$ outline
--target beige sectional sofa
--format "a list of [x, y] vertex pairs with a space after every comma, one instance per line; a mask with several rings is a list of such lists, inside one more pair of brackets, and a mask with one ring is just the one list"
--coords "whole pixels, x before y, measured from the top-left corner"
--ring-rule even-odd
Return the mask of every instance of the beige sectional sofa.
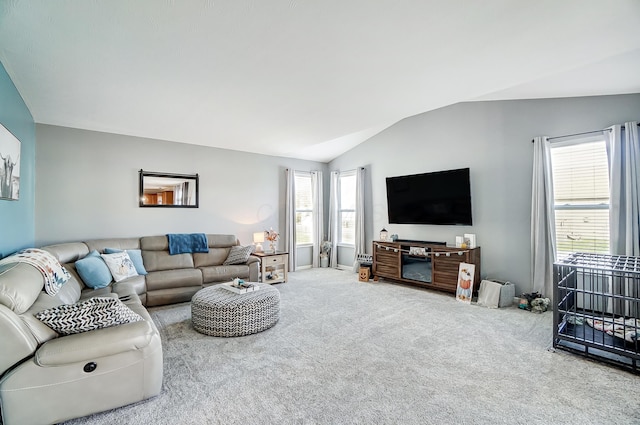
[[144, 265], [148, 274], [131, 277], [110, 287], [96, 290], [89, 288], [83, 289], [98, 294], [107, 293], [122, 283], [128, 283], [132, 285], [144, 305], [148, 307], [189, 301], [195, 292], [204, 287], [231, 280], [236, 277], [257, 282], [259, 274], [259, 258], [250, 256], [246, 264], [230, 265], [223, 264], [231, 248], [240, 244], [235, 235], [207, 234], [209, 253], [189, 253], [173, 255], [169, 254], [168, 238], [164, 236], [149, 236], [138, 238], [125, 238], [90, 240], [83, 242], [73, 242], [46, 246], [41, 248], [50, 252], [82, 283], [82, 279], [76, 273], [74, 263], [94, 250], [102, 253], [106, 248], [127, 249], [141, 249]]
[[[231, 248], [239, 243], [235, 235], [207, 235], [209, 252], [169, 255], [167, 236], [92, 240], [51, 245], [42, 248], [55, 256], [72, 275], [54, 297], [43, 291], [44, 279], [41, 273], [31, 265], [20, 263], [0, 270], [0, 407], [3, 424], [50, 424], [129, 404], [157, 395], [161, 391], [163, 371], [161, 343], [159, 333], [145, 307], [188, 301], [202, 287], [239, 277], [253, 281], [258, 281], [259, 259], [250, 256], [246, 264], [223, 265]], [[117, 298], [144, 319], [133, 323], [62, 336], [34, 317], [36, 313], [58, 306], [71, 304], [97, 296]], [[103, 252], [105, 248], [125, 249], [140, 249], [147, 275], [134, 276], [100, 289], [87, 288], [75, 270], [75, 262], [83, 258], [93, 250]]]

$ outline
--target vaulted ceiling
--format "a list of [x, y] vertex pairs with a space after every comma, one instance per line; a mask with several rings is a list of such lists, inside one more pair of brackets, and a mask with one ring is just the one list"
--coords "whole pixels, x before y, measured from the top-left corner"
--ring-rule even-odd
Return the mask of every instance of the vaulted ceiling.
[[496, 0], [93, 0], [23, 1], [0, 1], [0, 59], [29, 108], [35, 122], [326, 162], [405, 117], [463, 101], [640, 93], [640, 2], [636, 0], [540, 0], [530, 1]]

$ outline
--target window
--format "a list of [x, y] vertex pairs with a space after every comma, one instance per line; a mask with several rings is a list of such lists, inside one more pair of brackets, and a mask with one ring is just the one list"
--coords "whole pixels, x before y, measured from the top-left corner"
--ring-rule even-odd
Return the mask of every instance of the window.
[[551, 145], [551, 155], [553, 180], [557, 254], [561, 258], [572, 252], [609, 253], [609, 183], [608, 160], [604, 139], [594, 141], [566, 143]]
[[311, 244], [314, 242], [313, 233], [313, 199], [312, 192], [311, 173], [295, 172], [295, 214], [296, 236], [296, 245]]
[[351, 173], [344, 173], [340, 175], [339, 182], [339, 220], [340, 226], [339, 243], [349, 245], [355, 245], [355, 221], [356, 199], [356, 175], [354, 171]]

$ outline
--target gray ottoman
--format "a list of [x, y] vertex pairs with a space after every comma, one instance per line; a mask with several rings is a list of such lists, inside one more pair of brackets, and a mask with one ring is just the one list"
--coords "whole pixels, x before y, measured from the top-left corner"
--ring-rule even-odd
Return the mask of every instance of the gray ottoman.
[[243, 294], [237, 294], [219, 286], [212, 286], [200, 290], [192, 297], [191, 304], [192, 323], [195, 330], [206, 335], [222, 337], [232, 337], [248, 335], [263, 331], [275, 325], [280, 316], [280, 295], [278, 290], [270, 285], [260, 284], [260, 290]]

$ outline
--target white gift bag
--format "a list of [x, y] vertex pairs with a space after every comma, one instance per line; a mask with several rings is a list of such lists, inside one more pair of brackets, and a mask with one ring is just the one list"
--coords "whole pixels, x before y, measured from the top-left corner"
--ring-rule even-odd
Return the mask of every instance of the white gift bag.
[[512, 305], [515, 294], [515, 285], [509, 282], [503, 282], [495, 280], [482, 280], [478, 292], [477, 304], [491, 308], [506, 307]]

